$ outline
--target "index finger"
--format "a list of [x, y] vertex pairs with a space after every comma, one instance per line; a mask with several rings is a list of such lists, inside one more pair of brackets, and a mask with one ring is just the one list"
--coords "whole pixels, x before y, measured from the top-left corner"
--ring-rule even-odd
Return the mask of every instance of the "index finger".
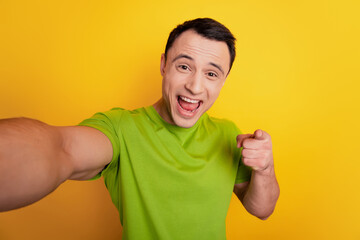
[[243, 143], [245, 139], [252, 138], [254, 137], [253, 134], [239, 134], [239, 136], [238, 134], [236, 138], [237, 140], [237, 147], [239, 148], [243, 146]]

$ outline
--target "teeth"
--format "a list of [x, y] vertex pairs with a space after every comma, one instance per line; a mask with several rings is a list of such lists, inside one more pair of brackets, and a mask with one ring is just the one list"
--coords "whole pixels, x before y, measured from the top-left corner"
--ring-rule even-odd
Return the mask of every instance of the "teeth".
[[191, 103], [199, 103], [199, 100], [194, 100], [181, 96], [179, 97], [184, 101]]

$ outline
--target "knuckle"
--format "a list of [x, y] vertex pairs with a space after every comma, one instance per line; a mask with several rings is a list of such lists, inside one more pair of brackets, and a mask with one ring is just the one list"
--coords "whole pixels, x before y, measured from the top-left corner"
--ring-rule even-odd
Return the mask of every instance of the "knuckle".
[[242, 161], [244, 165], [248, 166], [249, 164], [249, 159], [247, 158], [243, 158]]
[[267, 133], [266, 132], [267, 138], [267, 139], [271, 141], [271, 135]]
[[248, 149], [243, 149], [242, 152], [242, 154], [245, 158], [248, 154]]
[[248, 147], [248, 139], [244, 139], [242, 143], [244, 148]]
[[272, 149], [272, 145], [271, 142], [266, 142], [263, 144], [263, 148], [268, 150]]
[[259, 166], [261, 169], [265, 169], [267, 165], [265, 161], [261, 161], [259, 165]]

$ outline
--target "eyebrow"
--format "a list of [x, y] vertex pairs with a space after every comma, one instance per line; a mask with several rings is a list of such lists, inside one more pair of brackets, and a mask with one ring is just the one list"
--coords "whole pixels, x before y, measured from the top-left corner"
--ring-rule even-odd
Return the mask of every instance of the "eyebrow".
[[[173, 62], [174, 62], [179, 59], [183, 58], [188, 59], [193, 61], [194, 59], [188, 55], [184, 54], [181, 54], [177, 56], [173, 59], [172, 63]], [[213, 66], [218, 69], [218, 70], [222, 72], [223, 76], [225, 74], [221, 66], [212, 62], [209, 62], [209, 64]]]
[[191, 60], [195, 60], [193, 58], [185, 54], [182, 54], [178, 55], [178, 56], [174, 58], [172, 62], [174, 62], [179, 59], [181, 58], [185, 58]]
[[215, 67], [221, 71], [223, 75], [225, 75], [223, 69], [221, 68], [222, 67], [217, 64], [210, 62], [209, 64]]

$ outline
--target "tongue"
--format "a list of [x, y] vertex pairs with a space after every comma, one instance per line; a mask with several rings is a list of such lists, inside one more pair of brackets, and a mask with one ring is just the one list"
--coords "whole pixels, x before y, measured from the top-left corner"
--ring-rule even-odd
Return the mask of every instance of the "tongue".
[[179, 99], [179, 103], [183, 109], [187, 110], [188, 111], [192, 111], [196, 109], [199, 105], [199, 103], [190, 103], [185, 101], [180, 98]]

